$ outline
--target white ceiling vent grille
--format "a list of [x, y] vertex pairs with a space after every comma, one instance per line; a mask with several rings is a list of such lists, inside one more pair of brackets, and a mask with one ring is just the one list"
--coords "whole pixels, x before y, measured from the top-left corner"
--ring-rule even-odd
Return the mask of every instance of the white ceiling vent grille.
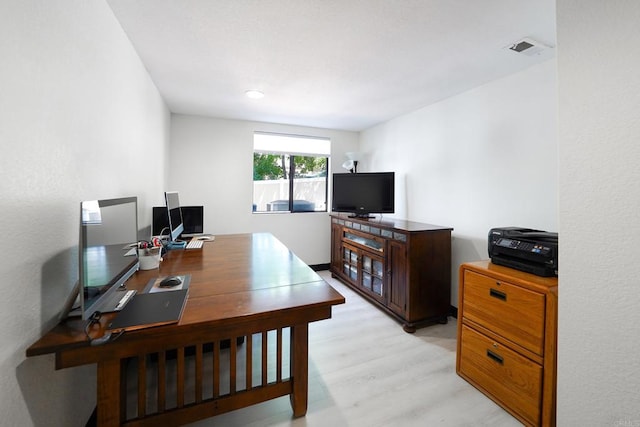
[[508, 46], [508, 49], [521, 54], [528, 56], [533, 56], [540, 55], [544, 51], [551, 48], [551, 47], [530, 38], [524, 38], [519, 41], [515, 43]]

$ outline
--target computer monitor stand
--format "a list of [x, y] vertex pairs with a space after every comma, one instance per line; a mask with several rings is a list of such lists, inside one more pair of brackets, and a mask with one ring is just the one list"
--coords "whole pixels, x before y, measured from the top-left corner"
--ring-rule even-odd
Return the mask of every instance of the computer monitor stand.
[[75, 284], [60, 313], [59, 314], [58, 320], [62, 321], [68, 317], [75, 317], [81, 315], [81, 309], [79, 308], [74, 309], [74, 305], [75, 305], [79, 295], [80, 289], [80, 283], [78, 279]]
[[177, 249], [185, 249], [187, 244], [187, 242], [183, 241], [170, 241], [166, 246], [168, 250]]

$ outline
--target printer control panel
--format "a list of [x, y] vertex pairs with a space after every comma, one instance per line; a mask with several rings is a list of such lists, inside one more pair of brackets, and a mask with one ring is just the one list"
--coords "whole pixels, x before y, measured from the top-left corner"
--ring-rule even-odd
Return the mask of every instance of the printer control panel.
[[526, 252], [541, 254], [548, 254], [551, 250], [551, 248], [539, 244], [535, 244], [530, 242], [513, 239], [504, 238], [500, 238], [496, 243], [496, 245], [502, 247], [516, 250]]

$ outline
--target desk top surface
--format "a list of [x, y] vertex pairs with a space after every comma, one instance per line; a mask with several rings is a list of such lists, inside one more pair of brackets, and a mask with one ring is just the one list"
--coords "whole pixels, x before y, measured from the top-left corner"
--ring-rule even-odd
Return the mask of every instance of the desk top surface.
[[[344, 303], [344, 297], [330, 286], [315, 272], [270, 233], [253, 233], [254, 234], [218, 235], [212, 242], [205, 242], [202, 249], [168, 251], [158, 269], [136, 272], [127, 283], [127, 288], [141, 290], [153, 279], [170, 275], [191, 274], [191, 280], [187, 303], [181, 319], [177, 325], [164, 326], [160, 328], [180, 328], [204, 324], [211, 326], [251, 318], [255, 319], [266, 318], [276, 312], [334, 305]], [[27, 356], [57, 352], [68, 347], [88, 346], [84, 330], [84, 322], [78, 318], [60, 323], [27, 350]], [[158, 328], [148, 328], [134, 333], [147, 334]], [[109, 322], [113, 315], [104, 315], [104, 323]]]

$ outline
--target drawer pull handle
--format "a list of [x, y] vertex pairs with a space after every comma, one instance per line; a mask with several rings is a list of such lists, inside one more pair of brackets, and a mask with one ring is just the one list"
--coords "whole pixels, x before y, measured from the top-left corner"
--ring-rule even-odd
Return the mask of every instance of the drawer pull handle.
[[490, 293], [489, 291], [490, 296], [501, 300], [504, 301], [508, 300], [507, 299], [507, 294], [503, 292], [494, 289], [490, 289]]
[[504, 361], [503, 357], [497, 354], [490, 350], [487, 350], [487, 355], [488, 357], [501, 365], [503, 365]]

